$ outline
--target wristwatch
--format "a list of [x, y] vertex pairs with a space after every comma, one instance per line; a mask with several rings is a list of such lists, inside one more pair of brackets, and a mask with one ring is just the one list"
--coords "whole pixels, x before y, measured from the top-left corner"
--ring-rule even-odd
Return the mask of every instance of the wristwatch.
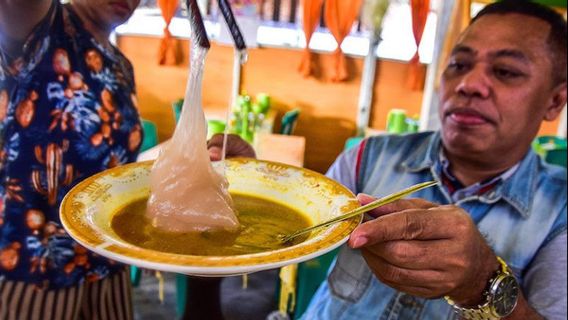
[[503, 259], [497, 257], [501, 267], [489, 281], [487, 289], [483, 293], [485, 297], [485, 303], [475, 308], [462, 307], [456, 304], [450, 297], [446, 296], [445, 299], [463, 319], [474, 320], [490, 320], [503, 318], [511, 314], [516, 306], [519, 295], [519, 286], [517, 281], [513, 274]]

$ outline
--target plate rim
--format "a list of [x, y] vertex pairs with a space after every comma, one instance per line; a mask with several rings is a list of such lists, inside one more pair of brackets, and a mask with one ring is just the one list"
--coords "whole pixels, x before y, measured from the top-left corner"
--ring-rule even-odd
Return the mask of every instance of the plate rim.
[[[169, 253], [140, 247], [120, 239], [122, 244], [111, 237], [97, 232], [92, 225], [88, 224], [88, 229], [93, 233], [92, 237], [100, 241], [100, 244], [93, 244], [87, 235], [75, 228], [71, 222], [72, 210], [67, 210], [73, 203], [73, 197], [84, 190], [88, 185], [105, 175], [113, 168], [88, 177], [74, 186], [64, 197], [61, 203], [59, 215], [61, 223], [71, 238], [86, 248], [100, 255], [119, 262], [144, 268], [202, 276], [221, 276], [245, 274], [284, 266], [298, 263], [315, 258], [333, 250], [346, 242], [350, 234], [362, 221], [363, 215], [339, 223], [328, 228], [338, 229], [337, 233], [321, 239], [308, 245], [317, 247], [316, 249], [304, 255], [299, 249], [296, 253], [291, 250], [301, 245], [302, 243], [292, 246], [276, 250], [272, 258], [268, 257], [267, 252], [239, 255], [225, 256], [204, 256]], [[355, 201], [355, 196], [349, 189], [323, 174], [307, 169], [276, 162], [245, 158], [232, 158], [225, 161], [232, 162], [260, 162], [266, 165], [275, 164], [281, 165], [287, 169], [300, 170], [327, 180], [336, 185], [342, 192]], [[135, 167], [144, 168], [151, 165], [155, 160], [148, 160], [124, 165], [122, 171], [129, 167]], [[239, 264], [215, 266], [214, 262], [221, 260], [240, 260]], [[206, 262], [198, 264], [188, 264], [180, 263], [185, 259], [196, 259]], [[280, 254], [284, 254], [285, 258], [274, 258]], [[161, 259], [155, 259], [159, 255], [165, 258]], [[113, 247], [117, 247], [118, 251], [112, 251]], [[139, 253], [132, 256], [132, 252]], [[324, 243], [329, 245], [321, 247]], [[250, 263], [242, 263], [250, 260]], [[143, 258], [137, 256], [142, 254]]]

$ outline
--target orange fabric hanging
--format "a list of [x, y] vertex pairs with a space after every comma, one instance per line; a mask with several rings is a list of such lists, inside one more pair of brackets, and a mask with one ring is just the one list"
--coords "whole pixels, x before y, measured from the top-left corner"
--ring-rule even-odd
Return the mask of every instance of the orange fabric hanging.
[[161, 11], [162, 16], [166, 24], [164, 31], [164, 35], [161, 41], [159, 49], [158, 57], [158, 61], [160, 65], [173, 65], [177, 64], [179, 55], [178, 54], [177, 39], [172, 38], [169, 28], [171, 21], [177, 10], [179, 4], [179, 0], [158, 0], [157, 3]]
[[350, 32], [353, 24], [359, 13], [362, 4], [362, 0], [326, 0], [324, 14], [326, 25], [334, 37], [338, 45], [337, 49], [334, 53], [335, 59], [335, 66], [332, 81], [338, 82], [346, 80], [348, 76], [345, 57], [341, 49], [341, 45], [346, 37]]
[[413, 33], [416, 45], [416, 51], [410, 62], [410, 71], [408, 79], [409, 88], [413, 90], [419, 90], [424, 86], [425, 68], [420, 64], [419, 53], [418, 49], [422, 39], [422, 37], [426, 24], [430, 7], [430, 0], [411, 0], [412, 24]]
[[324, 0], [303, 0], [303, 28], [306, 40], [306, 46], [303, 52], [302, 57], [301, 63], [299, 67], [299, 70], [305, 78], [312, 75], [314, 71], [314, 67], [312, 63], [312, 56], [309, 47], [310, 40], [318, 25], [320, 20], [321, 8]]
[[456, 2], [453, 7], [449, 24], [445, 38], [443, 40], [443, 45], [440, 53], [437, 58], [439, 62], [436, 77], [435, 88], [438, 89], [442, 73], [445, 69], [452, 50], [462, 33], [470, 23], [471, 19], [471, 0], [462, 0]]

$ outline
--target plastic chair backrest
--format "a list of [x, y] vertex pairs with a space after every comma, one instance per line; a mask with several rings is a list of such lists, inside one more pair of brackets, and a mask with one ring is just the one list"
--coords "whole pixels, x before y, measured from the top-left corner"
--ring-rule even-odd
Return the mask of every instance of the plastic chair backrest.
[[291, 135], [293, 132], [295, 128], [300, 111], [299, 109], [296, 109], [286, 112], [282, 118], [280, 134], [287, 135]]
[[145, 119], [141, 119], [144, 135], [144, 136], [140, 150], [140, 152], [146, 151], [147, 150], [153, 147], [158, 144], [158, 139], [157, 126], [151, 121]]
[[567, 140], [563, 138], [555, 136], [542, 136], [535, 139], [532, 144], [533, 150], [542, 157], [548, 163], [559, 165], [567, 168]]
[[348, 138], [345, 143], [344, 150], [346, 150], [356, 146], [359, 145], [364, 138], [365, 137], [350, 137], [352, 138]]
[[175, 123], [177, 124], [178, 121], [180, 116], [182, 107], [184, 102], [184, 99], [179, 99], [172, 103], [172, 110], [174, 115]]
[[545, 161], [549, 163], [554, 164], [567, 168], [567, 150], [565, 149], [559, 149], [555, 150], [552, 150], [547, 152], [545, 159]]

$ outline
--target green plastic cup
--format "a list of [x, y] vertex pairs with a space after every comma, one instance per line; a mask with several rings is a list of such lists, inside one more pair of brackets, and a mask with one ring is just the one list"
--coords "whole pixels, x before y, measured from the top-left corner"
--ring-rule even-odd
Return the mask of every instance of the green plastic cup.
[[266, 114], [270, 108], [271, 104], [271, 99], [269, 95], [265, 93], [259, 93], [256, 97], [256, 101], [257, 109], [256, 113], [261, 113]]
[[393, 133], [398, 134], [407, 132], [407, 121], [406, 123], [407, 116], [406, 111], [401, 109], [391, 109], [387, 117], [387, 124], [386, 128], [388, 133]]

